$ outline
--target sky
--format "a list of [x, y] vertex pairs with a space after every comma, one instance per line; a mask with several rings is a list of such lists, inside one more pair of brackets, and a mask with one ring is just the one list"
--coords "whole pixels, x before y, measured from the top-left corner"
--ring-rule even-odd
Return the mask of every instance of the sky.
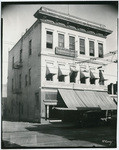
[[[112, 5], [93, 4], [88, 5], [80, 4], [68, 4], [70, 5], [64, 4], [60, 5], [42, 4], [19, 4], [21, 5], [16, 4], [14, 5], [7, 5], [1, 10], [1, 14], [3, 19], [3, 46], [2, 57], [3, 61], [2, 66], [3, 69], [2, 74], [2, 78], [3, 84], [7, 84], [7, 79], [8, 73], [7, 75], [8, 69], [8, 52], [15, 44], [25, 32], [36, 20], [37, 19], [33, 16], [38, 9], [43, 6], [44, 6], [51, 9], [68, 14], [81, 18], [98, 23], [106, 25], [106, 28], [112, 30], [113, 32], [112, 34], [107, 37], [107, 41], [106, 45], [107, 49], [107, 52], [117, 50], [117, 23], [118, 11], [116, 7]], [[112, 82], [116, 81], [117, 70], [116, 66], [112, 71], [113, 65], [112, 63], [108, 68], [110, 68], [106, 70], [113, 76], [110, 76], [110, 81], [108, 82], [114, 81]]]

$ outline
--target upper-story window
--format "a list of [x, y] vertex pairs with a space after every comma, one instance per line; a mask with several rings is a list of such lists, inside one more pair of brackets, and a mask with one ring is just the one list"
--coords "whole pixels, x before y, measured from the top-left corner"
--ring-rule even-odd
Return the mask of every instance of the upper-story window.
[[85, 39], [80, 39], [80, 54], [85, 54]]
[[20, 62], [22, 62], [22, 48], [20, 51]]
[[46, 76], [46, 80], [49, 81], [53, 81], [53, 74], [47, 74]]
[[14, 89], [14, 79], [12, 79], [12, 92]]
[[25, 86], [27, 86], [28, 78], [27, 80], [27, 75], [25, 75]]
[[31, 85], [31, 67], [29, 70], [29, 85]]
[[30, 40], [29, 43], [29, 55], [33, 54], [32, 53], [32, 40]]
[[99, 81], [99, 85], [104, 85], [104, 84], [103, 71], [101, 70], [99, 70], [99, 78], [100, 76]]
[[89, 41], [89, 54], [90, 56], [94, 56], [94, 41]]
[[62, 34], [58, 34], [58, 47], [64, 48], [64, 35]]
[[75, 37], [69, 36], [69, 49], [71, 50], [75, 50]]
[[21, 73], [19, 76], [19, 87], [21, 90]]
[[49, 31], [46, 31], [47, 36], [46, 34], [47, 38], [46, 39], [46, 48], [48, 48], [52, 49], [53, 47], [53, 32]]
[[103, 58], [103, 44], [102, 43], [98, 43], [98, 47], [99, 57], [102, 58]]
[[14, 67], [14, 57], [12, 57], [12, 70]]

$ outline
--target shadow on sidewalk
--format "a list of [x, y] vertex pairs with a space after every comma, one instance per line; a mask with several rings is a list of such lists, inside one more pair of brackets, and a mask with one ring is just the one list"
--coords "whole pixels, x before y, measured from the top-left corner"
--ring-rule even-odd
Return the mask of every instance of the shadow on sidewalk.
[[[69, 125], [69, 127], [67, 124], [55, 123], [56, 124], [44, 125], [35, 125], [32, 127], [27, 127], [26, 129], [30, 131], [35, 131], [39, 133], [47, 134], [47, 136], [52, 135], [54, 135], [62, 137], [67, 139], [71, 141], [71, 144], [74, 141], [85, 141], [93, 143], [93, 147], [98, 147], [95, 145], [101, 145], [101, 147], [108, 148], [116, 148], [116, 129], [110, 128], [112, 127], [104, 126], [100, 127], [82, 128], [73, 125]], [[71, 147], [71, 145], [68, 146]]]
[[1, 145], [2, 149], [11, 148], [20, 148], [21, 146], [17, 144], [9, 142], [10, 141], [5, 141], [5, 140], [1, 142]]

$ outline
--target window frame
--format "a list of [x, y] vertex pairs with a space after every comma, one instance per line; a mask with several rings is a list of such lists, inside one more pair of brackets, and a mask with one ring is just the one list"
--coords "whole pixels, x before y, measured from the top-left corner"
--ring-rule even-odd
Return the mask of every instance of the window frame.
[[[52, 31], [46, 30], [46, 48], [51, 49], [53, 49], [53, 32]], [[51, 42], [48, 41], [49, 36], [48, 38], [48, 32], [51, 33], [52, 33], [51, 36]], [[49, 43], [49, 47], [48, 45]], [[51, 48], [50, 46], [51, 44]], [[50, 35], [50, 34], [49, 33], [49, 35]]]
[[[79, 38], [79, 47], [80, 47], [80, 54], [85, 55], [85, 39], [84, 38]], [[81, 45], [81, 40], [83, 40], [84, 41], [84, 45], [83, 46]], [[81, 49], [84, 48], [84, 50], [83, 51]], [[83, 52], [84, 51], [84, 52]]]
[[[75, 38], [74, 36], [69, 36], [69, 50], [75, 51]], [[71, 38], [74, 39], [74, 41], [71, 40]], [[71, 43], [71, 41], [72, 41], [72, 42]], [[72, 47], [73, 47], [73, 48], [72, 49]]]
[[22, 78], [21, 74], [19, 74], [19, 89], [21, 89], [22, 83], [21, 84], [22, 80], [21, 82]]
[[[89, 56], [95, 56], [95, 42], [93, 40], [89, 40]], [[91, 43], [93, 43], [93, 47], [91, 46]], [[93, 53], [91, 52], [93, 50]], [[92, 49], [92, 48], [94, 48]]]
[[20, 62], [22, 62], [22, 48], [20, 51]]
[[[104, 52], [103, 43], [98, 42], [98, 56], [99, 58], [103, 58], [104, 56]], [[102, 54], [100, 54], [101, 48], [100, 50], [99, 45], [102, 45]], [[101, 56], [100, 57], [100, 55], [101, 55]]]
[[12, 77], [12, 92], [14, 89], [14, 79]]
[[14, 69], [14, 55], [12, 58], [12, 69]]
[[[65, 47], [65, 38], [64, 34], [58, 33], [58, 47], [63, 48]], [[60, 40], [60, 36], [63, 36], [63, 42], [61, 41]], [[61, 45], [64, 45], [62, 46], [60, 46], [60, 45], [61, 42]]]
[[28, 77], [26, 73], [25, 78], [25, 88], [28, 84]]
[[29, 68], [29, 85], [31, 85], [31, 68]]
[[32, 54], [32, 40], [29, 40], [29, 56], [33, 55]]

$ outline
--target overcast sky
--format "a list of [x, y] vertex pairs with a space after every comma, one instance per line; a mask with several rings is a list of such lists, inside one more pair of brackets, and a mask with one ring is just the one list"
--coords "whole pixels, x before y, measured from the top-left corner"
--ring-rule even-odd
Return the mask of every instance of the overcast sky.
[[[112, 34], [107, 37], [107, 42], [106, 46], [107, 48], [107, 52], [117, 50], [117, 21], [118, 13], [117, 8], [111, 5], [85, 5], [81, 5], [77, 4], [73, 5], [64, 5], [65, 4], [59, 5], [49, 5], [43, 4], [45, 5], [40, 4], [30, 5], [32, 4], [28, 5], [8, 5], [3, 8], [1, 14], [2, 12], [3, 24], [3, 84], [6, 84], [7, 82], [7, 73], [8, 67], [7, 69], [8, 63], [8, 52], [20, 38], [23, 33], [25, 33], [26, 28], [29, 28], [36, 20], [37, 19], [33, 16], [36, 11], [41, 7], [44, 6], [48, 8], [52, 9], [75, 16], [102, 24], [106, 25], [106, 28], [112, 30], [113, 32]], [[116, 73], [115, 71], [111, 72], [114, 78], [116, 77], [114, 77]]]

